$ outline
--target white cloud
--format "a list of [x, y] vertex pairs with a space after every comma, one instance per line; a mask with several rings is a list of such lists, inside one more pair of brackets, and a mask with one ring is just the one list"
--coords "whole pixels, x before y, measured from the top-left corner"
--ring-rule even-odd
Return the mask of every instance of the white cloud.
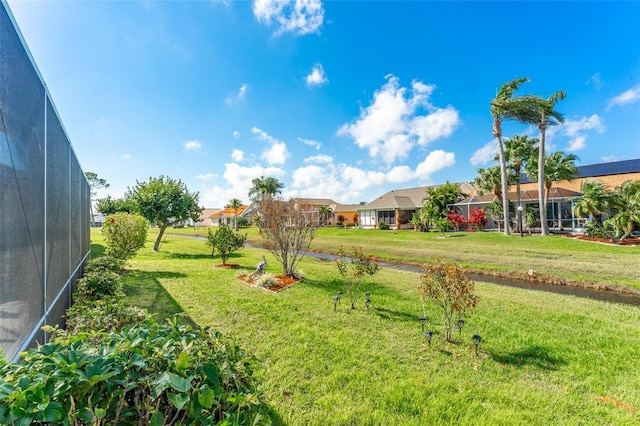
[[241, 134], [237, 131], [235, 131], [233, 132], [233, 136], [235, 139], [239, 139], [240, 135]]
[[640, 99], [640, 85], [639, 85], [627, 90], [619, 95], [611, 99], [608, 104], [607, 109], [608, 110], [617, 105], [621, 106], [638, 102]]
[[592, 84], [596, 89], [600, 89], [604, 84], [601, 79], [600, 72], [597, 72], [591, 76], [585, 83], [585, 85], [587, 85]]
[[285, 143], [269, 135], [261, 129], [254, 127], [250, 131], [256, 135], [258, 139], [268, 142], [271, 146], [262, 151], [261, 157], [268, 162], [269, 165], [281, 165], [285, 163], [287, 158], [290, 156]]
[[201, 145], [202, 146], [200, 142], [196, 140], [191, 140], [193, 141], [188, 141], [183, 143], [185, 150], [190, 151], [198, 151], [201, 149]]
[[218, 176], [212, 173], [207, 173], [205, 174], [200, 174], [196, 175], [196, 178], [200, 180], [211, 181], [209, 180], [213, 180]]
[[388, 171], [386, 175], [386, 181], [393, 183], [399, 183], [406, 182], [415, 178], [415, 174], [409, 166], [404, 165], [402, 166], [397, 166]]
[[276, 30], [274, 34], [279, 35], [283, 33], [288, 32], [301, 35], [311, 33], [318, 32], [323, 23], [324, 14], [323, 3], [319, 0], [254, 0], [253, 7], [253, 12], [259, 23], [264, 21], [267, 25], [276, 24]]
[[615, 155], [609, 155], [607, 156], [601, 157], [601, 160], [604, 162], [613, 162], [621, 160], [619, 159], [621, 158]]
[[123, 154], [121, 157], [126, 160], [129, 160], [133, 157], [129, 154]]
[[327, 155], [322, 154], [314, 156], [308, 157], [304, 160], [305, 163], [312, 164], [329, 164], [333, 162], [333, 157], [332, 157], [328, 155]]
[[[362, 110], [359, 118], [340, 127], [337, 134], [352, 137], [359, 147], [367, 149], [371, 158], [381, 158], [387, 163], [391, 163], [397, 159], [406, 158], [415, 145], [426, 146], [431, 142], [444, 137], [449, 137], [460, 123], [460, 119], [457, 110], [450, 106], [443, 108], [438, 108], [429, 103], [429, 98], [435, 87], [413, 80], [411, 90], [399, 85], [399, 79], [392, 75], [388, 75], [386, 84], [376, 91], [370, 105]], [[426, 110], [425, 114], [419, 115], [418, 109]]]
[[496, 139], [495, 139], [488, 142], [482, 147], [475, 151], [470, 159], [470, 163], [475, 166], [486, 164], [493, 160], [495, 156], [498, 152]]
[[245, 99], [246, 94], [249, 89], [249, 85], [245, 83], [243, 83], [239, 89], [235, 96], [231, 96], [225, 99], [226, 104], [231, 104], [235, 102], [239, 102]]
[[585, 132], [594, 131], [601, 134], [605, 132], [606, 128], [601, 118], [596, 114], [594, 114], [589, 117], [585, 117], [575, 120], [568, 119], [562, 124], [558, 126], [554, 126], [548, 133], [553, 137], [557, 134], [569, 136], [570, 140], [566, 150], [570, 152], [574, 152], [586, 147], [587, 135], [586, 137]]
[[309, 87], [316, 87], [321, 86], [329, 82], [327, 78], [326, 78], [324, 70], [321, 64], [317, 62], [314, 66], [309, 74], [305, 78], [306, 85]]
[[311, 146], [317, 149], [318, 151], [321, 147], [321, 143], [317, 141], [309, 139], [302, 138], [298, 138], [298, 141], [306, 145]]
[[244, 159], [244, 153], [243, 151], [238, 149], [234, 149], [232, 152], [231, 157], [234, 162], [242, 162]]
[[430, 182], [432, 174], [447, 167], [452, 167], [455, 163], [455, 154], [450, 152], [446, 152], [442, 150], [436, 150], [429, 153], [421, 163], [417, 165], [415, 173], [417, 178], [423, 181]]

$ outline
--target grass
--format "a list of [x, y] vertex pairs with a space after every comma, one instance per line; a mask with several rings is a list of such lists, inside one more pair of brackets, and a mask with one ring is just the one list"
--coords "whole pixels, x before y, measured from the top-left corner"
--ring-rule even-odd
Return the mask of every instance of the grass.
[[[468, 232], [446, 233], [446, 238], [441, 238], [438, 232], [420, 233], [411, 230], [393, 231], [328, 228], [320, 228], [310, 247], [315, 250], [335, 253], [341, 244], [346, 247], [361, 246], [366, 253], [372, 254], [383, 260], [420, 262], [437, 257], [453, 261], [464, 267], [488, 271], [512, 272], [534, 270], [542, 274], [555, 276], [564, 279], [591, 282], [600, 284], [626, 286], [640, 289], [640, 247], [618, 247], [570, 239], [562, 236], [543, 237], [526, 235], [522, 238], [518, 235], [505, 236], [495, 232]], [[194, 236], [207, 236], [207, 228], [172, 229], [168, 232]], [[259, 243], [261, 238], [255, 228], [248, 228], [240, 231], [248, 234], [248, 242]]]
[[[481, 302], [453, 343], [444, 343], [440, 313], [435, 306], [427, 306], [427, 327], [435, 332], [430, 346], [424, 340], [417, 317], [422, 313], [416, 289], [417, 275], [385, 268], [366, 282], [366, 291], [371, 291], [372, 309], [368, 313], [362, 304], [355, 310], [348, 309], [344, 299], [335, 313], [332, 298], [342, 286], [334, 263], [307, 258], [301, 264], [306, 280], [275, 295], [246, 285], [235, 278], [237, 271], [213, 267], [220, 259], [212, 259], [203, 241], [169, 235], [158, 254], [150, 251], [151, 243], [130, 261], [124, 283], [129, 303], [142, 306], [163, 317], [180, 312], [196, 324], [213, 327], [233, 336], [237, 343], [257, 357], [258, 372], [267, 400], [277, 414], [273, 423], [292, 425], [464, 424], [485, 425], [544, 424], [639, 424], [640, 408], [640, 308], [547, 293], [476, 283], [476, 290]], [[263, 249], [245, 248], [230, 260], [249, 270], [259, 261]], [[470, 336], [476, 333], [484, 338], [476, 358]], [[268, 272], [280, 273], [274, 258], [267, 253]], [[374, 245], [379, 233], [372, 232], [367, 240], [357, 245]], [[93, 233], [94, 249], [100, 250], [100, 235]], [[412, 232], [397, 235], [413, 239]], [[346, 247], [356, 241], [347, 236]]]

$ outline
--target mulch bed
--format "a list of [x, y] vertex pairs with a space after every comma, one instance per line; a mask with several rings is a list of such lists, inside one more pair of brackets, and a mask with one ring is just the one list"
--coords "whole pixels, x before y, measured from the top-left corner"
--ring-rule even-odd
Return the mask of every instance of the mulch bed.
[[[301, 280], [283, 275], [277, 275], [275, 276], [277, 283], [277, 285], [268, 288], [266, 287], [262, 287], [263, 290], [273, 293], [276, 293], [295, 284]], [[240, 280], [246, 284], [254, 287], [258, 287], [249, 279], [249, 275], [244, 277], [240, 277]]]

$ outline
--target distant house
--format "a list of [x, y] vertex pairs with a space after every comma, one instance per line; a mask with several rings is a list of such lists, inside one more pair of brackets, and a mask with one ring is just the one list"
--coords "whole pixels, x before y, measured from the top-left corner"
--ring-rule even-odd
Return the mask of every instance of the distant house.
[[224, 224], [230, 226], [234, 226], [234, 219], [237, 215], [238, 218], [242, 217], [246, 217], [246, 213], [248, 209], [248, 205], [242, 205], [234, 211], [234, 208], [226, 208], [213, 213], [210, 217], [211, 222], [211, 226], [220, 226], [220, 224]]
[[[435, 188], [441, 185], [432, 185], [405, 189], [393, 190], [387, 193], [365, 205], [359, 206], [357, 210], [359, 227], [365, 229], [376, 229], [382, 220], [389, 225], [391, 229], [404, 229], [414, 227], [411, 223], [413, 216], [424, 204], [424, 200], [427, 196], [427, 189], [431, 188]], [[475, 192], [473, 188], [467, 183], [459, 183], [459, 188], [463, 193], [468, 194]]]
[[[322, 198], [297, 198], [292, 198], [296, 209], [302, 208], [306, 209], [306, 213], [312, 222], [319, 226], [325, 223], [320, 209], [323, 206], [327, 206], [331, 208], [337, 204], [334, 200]], [[333, 217], [333, 212], [326, 219], [330, 221]]]
[[[640, 180], [640, 159], [577, 166], [577, 175], [571, 180], [558, 181], [553, 183], [549, 192], [549, 202], [546, 217], [550, 231], [582, 231], [587, 220], [574, 215], [573, 208], [581, 196], [581, 184], [585, 179], [600, 180], [609, 190], [613, 190], [624, 182]], [[539, 218], [538, 186], [537, 182], [531, 182], [523, 175], [521, 186], [521, 201], [522, 211], [526, 211], [528, 207], [533, 210], [535, 215]], [[497, 198], [492, 194], [479, 195], [474, 192], [470, 197], [452, 206], [462, 214], [468, 217], [470, 211], [477, 207], [484, 208], [493, 202]], [[517, 207], [517, 197], [515, 185], [509, 188], [509, 200]], [[520, 219], [516, 210], [511, 216], [511, 226], [517, 230], [517, 223]], [[487, 229], [499, 228], [497, 223], [490, 219], [487, 225]], [[532, 227], [540, 227], [539, 219]]]
[[363, 207], [359, 204], [344, 204], [336, 203], [328, 206], [332, 209], [332, 217], [330, 221], [331, 224], [346, 225], [357, 225], [359, 216], [358, 212], [358, 208]]
[[221, 211], [221, 209], [217, 208], [203, 208], [203, 209], [200, 214], [196, 223], [196, 226], [213, 226], [213, 221], [211, 217], [213, 215]]

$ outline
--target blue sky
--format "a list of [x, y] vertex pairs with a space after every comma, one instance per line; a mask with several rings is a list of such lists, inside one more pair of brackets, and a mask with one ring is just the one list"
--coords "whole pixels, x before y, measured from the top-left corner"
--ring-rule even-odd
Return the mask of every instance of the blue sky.
[[[473, 180], [478, 167], [492, 166], [495, 149], [489, 105], [501, 83], [520, 77], [530, 77], [520, 92], [545, 97], [564, 89], [568, 97], [557, 105], [567, 121], [548, 133], [548, 148], [577, 154], [581, 164], [640, 158], [640, 2], [488, 2], [263, 0], [247, 1], [41, 1], [9, 0], [9, 5], [50, 92], [84, 170], [95, 172], [112, 185], [98, 194], [120, 196], [136, 182], [163, 175], [184, 181], [191, 191], [200, 191], [200, 205], [222, 208], [234, 196], [246, 202], [253, 177], [274, 176], [285, 184], [284, 196], [330, 198], [343, 203], [367, 202], [392, 189]], [[537, 130], [508, 122], [503, 135], [526, 134], [537, 137]]]

